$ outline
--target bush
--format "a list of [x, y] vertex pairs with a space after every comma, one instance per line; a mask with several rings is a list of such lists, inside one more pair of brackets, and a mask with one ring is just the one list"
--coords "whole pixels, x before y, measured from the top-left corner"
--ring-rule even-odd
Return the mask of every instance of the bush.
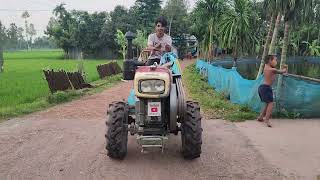
[[48, 102], [51, 104], [56, 104], [70, 101], [71, 100], [82, 95], [83, 93], [79, 92], [81, 91], [77, 91], [71, 90], [73, 91], [69, 91], [63, 92], [65, 91], [59, 91], [55, 93], [48, 96]]

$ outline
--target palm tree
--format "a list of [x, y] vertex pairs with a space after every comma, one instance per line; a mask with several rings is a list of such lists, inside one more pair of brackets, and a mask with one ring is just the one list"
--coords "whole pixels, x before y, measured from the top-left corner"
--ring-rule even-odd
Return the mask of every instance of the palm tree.
[[249, 21], [252, 11], [249, 0], [235, 0], [234, 3], [229, 11], [225, 13], [225, 15], [222, 19], [220, 25], [221, 41], [224, 47], [230, 48], [234, 49], [233, 50], [234, 59], [241, 55], [250, 48], [252, 47], [251, 44], [257, 40], [252, 31], [250, 21]]
[[275, 46], [277, 41], [279, 29], [280, 23], [282, 16], [280, 12], [278, 12], [275, 23], [273, 34], [269, 49], [268, 54], [273, 54], [277, 53], [275, 51]]
[[29, 44], [29, 40], [28, 36], [29, 32], [29, 27], [27, 19], [31, 16], [30, 15], [28, 11], [24, 11], [22, 14], [22, 18], [25, 19], [25, 31], [26, 29], [25, 33], [26, 32], [25, 36], [26, 35], [27, 48], [29, 51], [29, 46], [30, 46]]
[[[280, 0], [276, 2], [278, 3], [277, 4], [280, 9], [281, 13], [284, 14], [285, 25], [284, 32], [283, 45], [282, 49], [281, 56], [280, 68], [282, 68], [284, 64], [286, 64], [287, 59], [287, 55], [289, 40], [289, 36], [290, 26], [293, 20], [297, 19], [297, 15], [301, 15], [301, 14], [305, 15], [302, 17], [306, 17], [311, 10], [313, 2], [309, 0]], [[281, 75], [278, 80], [277, 88], [278, 96], [279, 97], [281, 97], [281, 93], [282, 77]]]
[[260, 73], [261, 74], [264, 67], [265, 62], [265, 58], [269, 49], [270, 42], [271, 40], [271, 36], [273, 31], [272, 30], [274, 27], [274, 21], [275, 19], [273, 15], [270, 16], [270, 17], [268, 33], [267, 34], [266, 40], [264, 46], [263, 53], [261, 59], [259, 70], [257, 76], [256, 80], [257, 79], [260, 77]]
[[218, 40], [218, 23], [223, 13], [226, 11], [227, 7], [227, 2], [224, 0], [201, 0], [197, 1], [196, 6], [194, 10], [191, 14], [191, 21], [194, 21], [193, 26], [190, 28], [193, 29], [196, 33], [197, 37], [201, 42], [202, 40], [203, 45], [202, 47], [204, 51], [209, 51], [207, 52], [206, 53], [208, 58], [212, 52], [212, 46], [213, 42]]
[[308, 15], [311, 11], [313, 2], [309, 0], [280, 0], [277, 2], [281, 11], [284, 15], [285, 25], [283, 43], [280, 66], [281, 66], [286, 63], [287, 57], [287, 53], [289, 41], [289, 36], [290, 26], [291, 22], [297, 18], [298, 18], [297, 15], [303, 15], [303, 17], [307, 17]]
[[[265, 58], [270, 49], [275, 49], [274, 48], [274, 47], [278, 31], [279, 24], [280, 20], [280, 16], [277, 16], [276, 18], [275, 14], [277, 14], [276, 9], [276, 0], [265, 0], [264, 2], [264, 6], [270, 14], [269, 27], [266, 39], [264, 46], [263, 54], [262, 55], [260, 65], [256, 79], [258, 79], [260, 76], [264, 67], [265, 62]], [[275, 17], [276, 19], [276, 24], [275, 21]], [[270, 46], [272, 47], [270, 48], [268, 47]], [[272, 42], [269, 41], [273, 40], [272, 41]], [[275, 31], [272, 30], [274, 29]], [[271, 42], [271, 45], [270, 44]]]

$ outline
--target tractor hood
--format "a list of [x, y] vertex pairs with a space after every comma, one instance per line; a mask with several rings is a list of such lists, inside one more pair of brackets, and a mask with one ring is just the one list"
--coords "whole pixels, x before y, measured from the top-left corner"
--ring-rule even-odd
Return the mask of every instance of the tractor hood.
[[[172, 76], [170, 70], [164, 67], [156, 66], [140, 66], [136, 71], [134, 81], [134, 86], [135, 94], [137, 97], [148, 98], [161, 98], [168, 97], [169, 95], [171, 84], [172, 79], [171, 81]], [[148, 89], [148, 91], [144, 90], [144, 88]]]

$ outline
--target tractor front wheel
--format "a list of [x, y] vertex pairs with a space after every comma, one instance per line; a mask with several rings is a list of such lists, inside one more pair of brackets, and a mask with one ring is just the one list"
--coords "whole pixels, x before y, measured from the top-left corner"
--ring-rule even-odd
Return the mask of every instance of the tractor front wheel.
[[200, 157], [201, 152], [202, 138], [202, 132], [203, 130], [201, 126], [201, 122], [200, 107], [198, 103], [189, 101], [187, 103], [187, 107], [185, 117], [181, 124], [181, 129], [182, 149], [182, 154], [185, 159], [192, 159]]
[[105, 134], [107, 144], [105, 148], [109, 151], [107, 155], [112, 158], [118, 159], [122, 159], [126, 156], [127, 152], [128, 130], [128, 113], [129, 109], [128, 105], [124, 102], [114, 102], [109, 105], [109, 108], [107, 112], [107, 119], [106, 124], [108, 128], [106, 135]]

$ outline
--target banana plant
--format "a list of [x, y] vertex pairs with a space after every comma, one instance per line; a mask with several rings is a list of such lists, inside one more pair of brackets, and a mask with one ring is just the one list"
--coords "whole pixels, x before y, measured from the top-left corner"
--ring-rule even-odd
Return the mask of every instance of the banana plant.
[[320, 56], [320, 46], [318, 41], [317, 40], [313, 40], [312, 43], [307, 42], [309, 41], [304, 41], [301, 43], [306, 44], [307, 44], [307, 54], [311, 56]]

